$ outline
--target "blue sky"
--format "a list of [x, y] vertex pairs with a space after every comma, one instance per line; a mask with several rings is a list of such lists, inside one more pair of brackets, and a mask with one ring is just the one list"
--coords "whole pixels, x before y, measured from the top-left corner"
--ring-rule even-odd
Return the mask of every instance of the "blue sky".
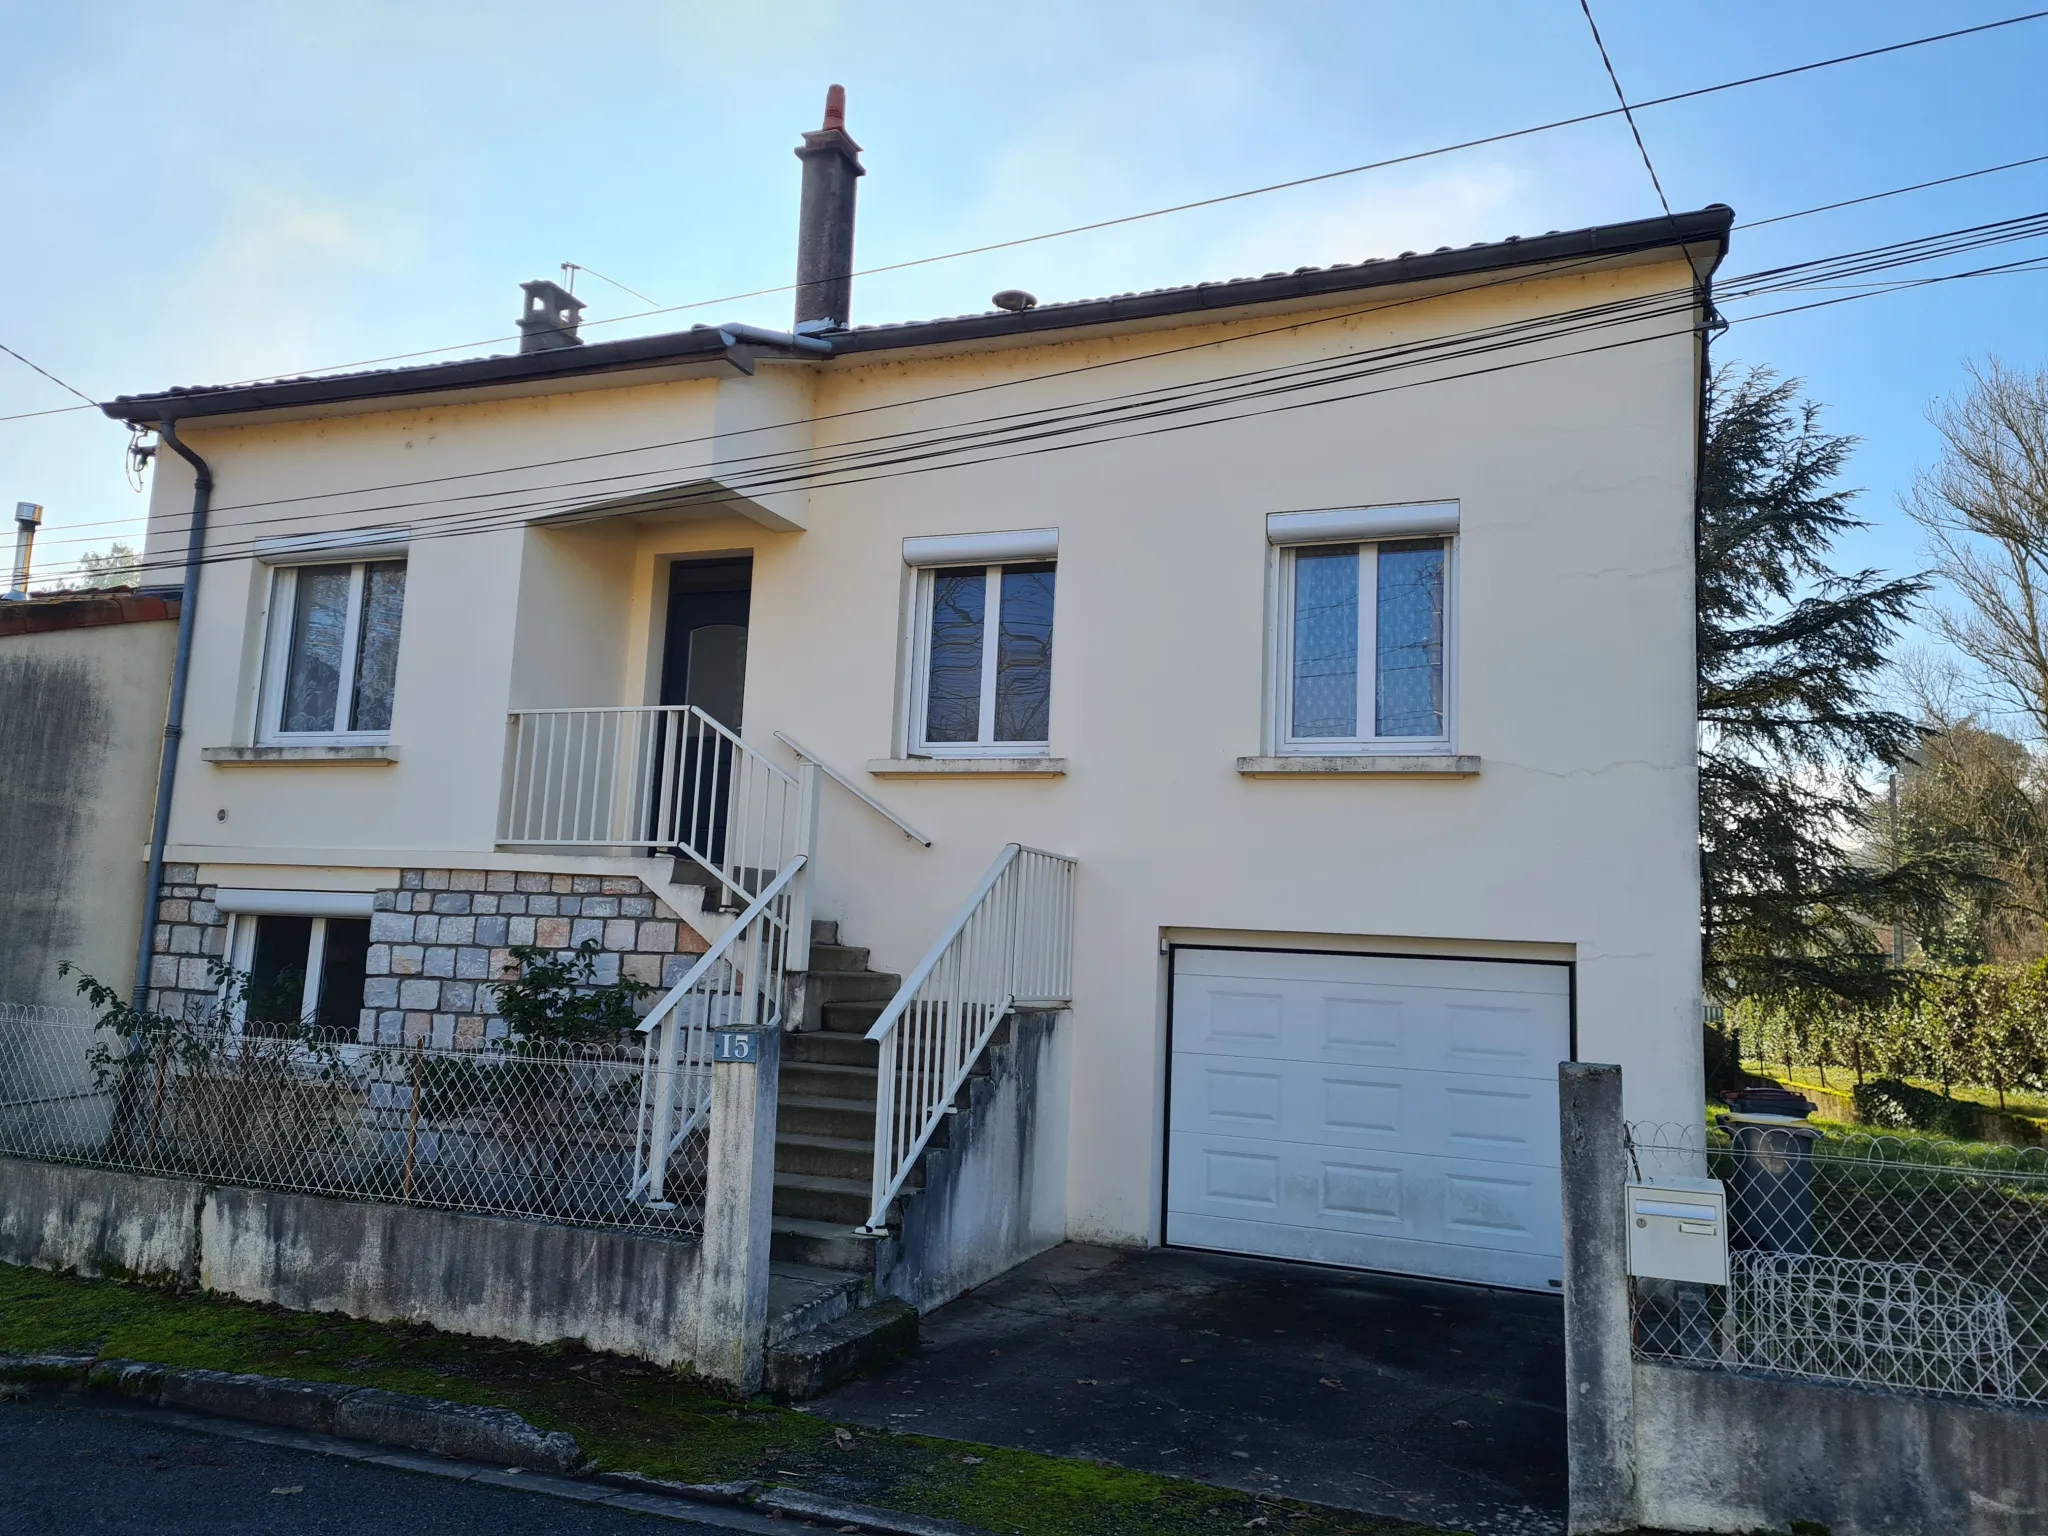
[[[867, 151], [857, 260], [873, 266], [1286, 179], [1611, 106], [1613, 96], [1575, 0], [1348, 0], [757, 5], [453, 3], [53, 5], [0, 2], [0, 206], [6, 209], [0, 339], [91, 395], [286, 373], [505, 335], [518, 308], [517, 283], [579, 261], [671, 305], [784, 283], [793, 269], [797, 133], [816, 124], [826, 83], [847, 85], [850, 129]], [[867, 321], [978, 311], [1003, 286], [1068, 298], [1468, 242], [1656, 212], [1648, 177], [1618, 118], [1410, 166], [858, 282], [854, 314]], [[2048, 20], [1641, 113], [1643, 134], [1675, 207], [1725, 201], [1752, 219], [2048, 151]], [[1984, 279], [1733, 328], [1716, 353], [1802, 376], [1836, 428], [1864, 439], [1850, 471], [1874, 527], [1843, 558], [1891, 569], [1918, 568], [1921, 544], [1896, 499], [1934, 449], [1924, 413], [1976, 357], [2048, 365], [2048, 273]], [[2014, 3], [1732, 0], [1713, 5], [1595, 0], [1621, 82], [1636, 100], [2015, 13]], [[142, 500], [124, 481], [119, 428], [83, 412], [0, 422], [0, 498], [49, 506], [40, 566], [53, 574], [81, 548], [138, 534]], [[1738, 235], [1728, 273], [2048, 208], [2048, 165]], [[786, 324], [786, 294], [594, 331], [608, 337], [720, 317]], [[0, 355], [0, 416], [72, 404], [57, 387]], [[644, 307], [586, 277], [592, 319]]]

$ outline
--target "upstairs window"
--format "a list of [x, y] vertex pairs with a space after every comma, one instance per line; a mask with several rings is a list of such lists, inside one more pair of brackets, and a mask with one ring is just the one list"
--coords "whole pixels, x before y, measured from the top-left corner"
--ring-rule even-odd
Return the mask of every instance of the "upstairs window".
[[1266, 516], [1267, 541], [1273, 546], [1268, 717], [1273, 750], [1304, 755], [1449, 753], [1454, 732], [1456, 554], [1459, 540], [1461, 504], [1450, 500], [1274, 512]]
[[404, 559], [282, 567], [276, 571], [263, 701], [263, 737], [278, 742], [385, 738], [389, 733], [406, 579]]
[[1048, 747], [1056, 563], [1040, 560], [1021, 563], [932, 567], [921, 570], [917, 661], [914, 689], [913, 750], [931, 756], [1020, 755], [1046, 752]]

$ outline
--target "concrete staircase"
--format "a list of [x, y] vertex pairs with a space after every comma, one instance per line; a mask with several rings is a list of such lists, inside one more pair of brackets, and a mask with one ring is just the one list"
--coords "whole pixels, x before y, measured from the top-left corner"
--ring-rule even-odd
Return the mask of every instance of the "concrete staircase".
[[868, 1216], [873, 1166], [878, 1047], [863, 1037], [901, 985], [901, 977], [869, 969], [867, 949], [841, 943], [836, 922], [814, 922], [809, 984], [818, 998], [820, 1028], [784, 1035], [778, 1107], [772, 1253], [779, 1260], [873, 1276], [875, 1239], [854, 1234]]

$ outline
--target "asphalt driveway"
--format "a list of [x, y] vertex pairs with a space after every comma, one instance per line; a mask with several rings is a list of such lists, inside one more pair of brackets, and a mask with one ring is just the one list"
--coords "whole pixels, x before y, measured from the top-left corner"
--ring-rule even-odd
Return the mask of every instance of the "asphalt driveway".
[[1080, 1457], [1496, 1536], [1550, 1535], [1564, 1531], [1565, 1471], [1562, 1312], [1558, 1298], [1179, 1250], [1118, 1250], [1067, 1244], [1048, 1252], [925, 1318], [917, 1355], [819, 1400], [817, 1413], [852, 1423]]

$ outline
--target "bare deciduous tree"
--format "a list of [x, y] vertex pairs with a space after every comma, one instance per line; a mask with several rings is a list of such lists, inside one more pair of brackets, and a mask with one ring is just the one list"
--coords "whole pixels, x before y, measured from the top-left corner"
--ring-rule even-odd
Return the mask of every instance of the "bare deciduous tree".
[[1942, 612], [1937, 620], [1946, 638], [1981, 668], [2004, 706], [2030, 722], [2037, 741], [2048, 742], [2048, 368], [2032, 373], [2011, 369], [1994, 359], [1982, 368], [1971, 366], [1969, 387], [1937, 408], [1930, 417], [1943, 438], [1941, 463], [1920, 475], [1906, 500], [1907, 510], [1929, 535], [1936, 569], [1962, 601], [1961, 611]]

